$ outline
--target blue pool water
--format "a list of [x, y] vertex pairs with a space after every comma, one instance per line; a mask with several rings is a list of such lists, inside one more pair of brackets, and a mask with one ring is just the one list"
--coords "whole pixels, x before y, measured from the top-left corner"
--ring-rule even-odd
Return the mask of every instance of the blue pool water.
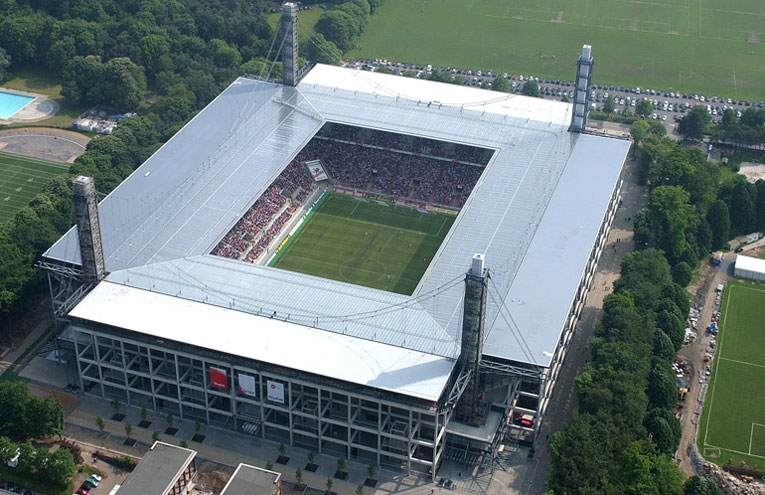
[[29, 103], [35, 99], [33, 97], [0, 91], [0, 118], [7, 119], [11, 117]]

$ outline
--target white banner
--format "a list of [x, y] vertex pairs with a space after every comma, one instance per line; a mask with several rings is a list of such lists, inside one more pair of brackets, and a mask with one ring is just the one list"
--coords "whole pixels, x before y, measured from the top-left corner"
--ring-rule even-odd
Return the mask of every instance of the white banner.
[[246, 375], [242, 373], [238, 373], [239, 394], [253, 397], [257, 397], [255, 379], [253, 376]]
[[328, 179], [328, 177], [320, 161], [318, 160], [315, 160], [304, 163], [312, 177], [316, 182]]
[[281, 383], [268, 380], [267, 383], [267, 399], [271, 401], [280, 403], [284, 405], [284, 385]]

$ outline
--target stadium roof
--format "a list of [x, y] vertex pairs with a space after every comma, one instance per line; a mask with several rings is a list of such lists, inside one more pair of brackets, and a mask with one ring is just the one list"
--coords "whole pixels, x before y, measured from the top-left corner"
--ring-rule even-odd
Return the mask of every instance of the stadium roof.
[[[258, 318], [269, 317], [274, 325], [310, 327], [312, 334], [321, 330], [456, 361], [459, 354], [463, 285], [461, 280], [476, 252], [484, 253], [491, 274], [484, 355], [541, 366], [549, 366], [630, 146], [627, 140], [567, 133], [571, 108], [569, 104], [428, 81], [319, 65], [313, 68], [295, 89], [240, 77], [100, 204], [101, 226], [109, 282], [199, 303], [213, 313], [217, 306], [245, 313], [257, 327]], [[209, 252], [327, 120], [489, 148], [496, 151], [413, 295], [407, 296], [210, 256]], [[73, 228], [45, 254], [46, 258], [79, 264], [78, 242]], [[75, 314], [90, 314], [90, 305], [109, 304], [96, 293], [79, 304]], [[104, 323], [121, 326], [119, 312], [103, 311]], [[200, 330], [185, 340], [192, 343], [207, 343]], [[137, 311], [148, 301], [124, 299]], [[280, 365], [283, 356], [272, 354], [263, 359]], [[159, 331], [148, 323], [142, 331], [150, 334]], [[345, 373], [352, 378], [357, 370], [346, 366]]]

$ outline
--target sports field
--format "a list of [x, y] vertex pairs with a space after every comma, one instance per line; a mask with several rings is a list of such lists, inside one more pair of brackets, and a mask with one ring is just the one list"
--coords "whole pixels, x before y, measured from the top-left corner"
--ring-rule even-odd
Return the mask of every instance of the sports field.
[[385, 0], [358, 41], [362, 49], [348, 53], [347, 58], [363, 57], [528, 75], [547, 78], [572, 80], [582, 44], [592, 44], [595, 60], [594, 83], [601, 83], [759, 100], [765, 100], [765, 3], [759, 0], [663, 0], [655, 1], [585, 0]]
[[318, 208], [286, 247], [273, 266], [293, 271], [405, 294], [411, 294], [449, 230], [455, 218], [447, 215], [422, 213], [412, 208], [396, 206], [383, 206], [376, 202], [339, 194], [331, 194]]
[[765, 302], [765, 286], [748, 282], [730, 280], [726, 286], [721, 308], [720, 332], [717, 341], [718, 346], [699, 430], [699, 448], [706, 458], [723, 464], [731, 457], [736, 465], [743, 460], [749, 465], [765, 466], [765, 313], [761, 310]]
[[21, 209], [27, 206], [32, 198], [39, 193], [43, 186], [52, 178], [66, 172], [69, 168], [69, 164], [12, 154], [0, 152], [0, 224], [10, 219]]

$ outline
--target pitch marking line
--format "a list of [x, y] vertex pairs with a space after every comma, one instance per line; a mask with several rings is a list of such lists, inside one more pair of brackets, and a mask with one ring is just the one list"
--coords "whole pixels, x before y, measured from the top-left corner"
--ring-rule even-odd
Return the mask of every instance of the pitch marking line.
[[754, 434], [755, 426], [760, 427], [765, 427], [765, 424], [753, 423], [752, 424], [750, 435], [749, 448], [749, 455], [755, 455], [757, 454], [752, 454], [753, 434]]
[[758, 364], [746, 362], [728, 358], [720, 357], [719, 360], [723, 360], [733, 362], [740, 364], [758, 367], [763, 368], [765, 368], [765, 365]]

